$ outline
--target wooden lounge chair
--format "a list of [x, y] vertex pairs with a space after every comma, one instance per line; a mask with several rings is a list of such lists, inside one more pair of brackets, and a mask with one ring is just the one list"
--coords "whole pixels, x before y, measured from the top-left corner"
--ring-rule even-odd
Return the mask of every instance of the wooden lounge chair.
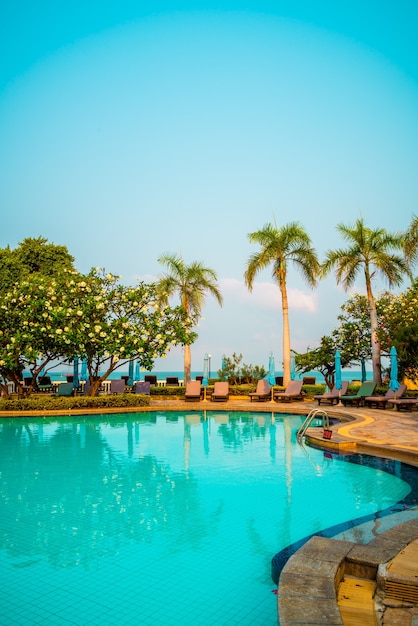
[[150, 382], [146, 381], [137, 381], [134, 386], [133, 391], [133, 393], [139, 394], [150, 395]]
[[126, 389], [124, 388], [126, 387], [124, 379], [121, 379], [117, 380], [111, 380], [110, 383], [110, 393], [115, 395], [117, 394], [121, 394], [125, 393]]
[[314, 376], [305, 376], [304, 378], [303, 376], [302, 384], [305, 385], [315, 385], [316, 383], [316, 377]]
[[336, 386], [334, 386], [331, 392], [327, 392], [323, 394], [317, 395], [314, 396], [314, 399], [318, 401], [318, 407], [322, 403], [331, 404], [331, 405], [339, 403], [340, 397], [341, 395], [345, 395], [347, 393], [348, 385], [348, 381], [343, 381], [341, 390], [338, 390]]
[[367, 397], [372, 395], [377, 384], [372, 381], [367, 381], [362, 383], [358, 390], [357, 394], [353, 395], [346, 395], [340, 396], [340, 400], [344, 406], [350, 405], [359, 407], [364, 405], [364, 399]]
[[369, 396], [364, 399], [364, 406], [372, 408], [378, 408], [385, 409], [387, 404], [388, 400], [396, 399], [401, 399], [406, 389], [406, 385], [402, 383], [396, 392], [389, 389], [384, 396]]
[[267, 400], [271, 398], [271, 387], [268, 381], [264, 379], [258, 381], [256, 391], [249, 393], [250, 400], [252, 401], [254, 400], [263, 401]]
[[229, 382], [218, 382], [220, 381], [214, 383], [214, 389], [210, 399], [213, 401], [227, 401], [229, 398]]
[[158, 376], [150, 374], [152, 375], [145, 375], [144, 377], [144, 381], [149, 382], [150, 382], [151, 385], [157, 385], [157, 377]]
[[166, 386], [177, 386], [179, 385], [179, 381], [177, 376], [174, 377], [170, 376], [168, 377], [166, 377]]
[[201, 397], [201, 381], [191, 381], [186, 384], [185, 397], [185, 401], [200, 401]]
[[411, 412], [414, 408], [418, 408], [418, 398], [411, 398], [407, 398], [395, 399], [389, 399], [387, 402], [395, 407], [398, 411], [405, 410]]
[[303, 399], [302, 385], [302, 381], [290, 380], [284, 392], [278, 392], [274, 393], [274, 401], [286, 401], [299, 400]]

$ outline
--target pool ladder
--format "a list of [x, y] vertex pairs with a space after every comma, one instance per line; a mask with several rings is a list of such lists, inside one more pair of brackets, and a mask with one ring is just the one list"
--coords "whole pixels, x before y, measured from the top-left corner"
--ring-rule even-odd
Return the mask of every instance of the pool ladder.
[[329, 417], [326, 411], [322, 409], [312, 409], [307, 416], [301, 426], [298, 430], [296, 435], [298, 440], [301, 440], [314, 419], [316, 419], [322, 415], [323, 428], [329, 428]]

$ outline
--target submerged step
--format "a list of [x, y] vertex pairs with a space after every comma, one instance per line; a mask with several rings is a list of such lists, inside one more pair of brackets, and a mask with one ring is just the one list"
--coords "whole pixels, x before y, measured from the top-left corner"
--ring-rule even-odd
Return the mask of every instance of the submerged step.
[[359, 626], [360, 623], [363, 626], [377, 626], [377, 620], [375, 611], [374, 598], [376, 587], [376, 582], [366, 579], [358, 578], [351, 576], [345, 576], [339, 586], [337, 600], [342, 620], [345, 626]]

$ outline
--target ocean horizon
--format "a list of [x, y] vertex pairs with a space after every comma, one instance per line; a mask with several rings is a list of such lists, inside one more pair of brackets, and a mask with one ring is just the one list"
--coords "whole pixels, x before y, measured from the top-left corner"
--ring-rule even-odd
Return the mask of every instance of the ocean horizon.
[[[167, 377], [177, 377], [182, 381], [184, 377], [184, 370], [170, 371], [155, 370], [150, 372], [146, 371], [140, 371], [140, 380], [144, 380], [145, 375], [156, 375], [158, 380], [165, 381]], [[68, 369], [57, 371], [51, 370], [46, 372], [53, 382], [65, 381], [67, 375], [73, 374], [72, 369]], [[351, 382], [352, 380], [361, 381], [361, 370], [347, 370], [342, 372], [342, 380]], [[301, 380], [306, 376], [315, 376], [317, 384], [325, 384], [325, 379], [319, 372], [313, 371], [302, 374], [296, 373], [294, 377], [297, 380]], [[119, 379], [123, 376], [128, 376], [129, 372], [121, 369], [113, 372], [109, 377], [109, 380]], [[191, 375], [192, 379], [203, 375], [202, 370], [192, 370]], [[210, 378], [217, 378], [217, 371], [210, 372]], [[275, 372], [275, 376], [283, 376], [283, 371], [279, 370]], [[372, 380], [372, 372], [367, 372], [367, 380]], [[22, 376], [31, 376], [30, 372], [24, 371]]]

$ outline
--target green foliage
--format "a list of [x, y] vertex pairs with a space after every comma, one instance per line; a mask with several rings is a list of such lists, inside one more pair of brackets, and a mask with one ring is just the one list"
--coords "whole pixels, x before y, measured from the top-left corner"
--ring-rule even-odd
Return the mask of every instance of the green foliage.
[[399, 377], [407, 376], [411, 380], [418, 380], [418, 279], [415, 279], [411, 286], [403, 293], [398, 295], [384, 294], [381, 299], [381, 314], [379, 320], [378, 336], [382, 346], [382, 350], [388, 354], [392, 345], [396, 347], [398, 355]]
[[218, 377], [222, 380], [227, 380], [232, 385], [239, 385], [249, 383], [253, 383], [267, 376], [267, 372], [264, 367], [249, 365], [243, 363], [243, 355], [239, 354], [233, 353], [232, 357], [224, 357], [223, 361], [224, 365], [223, 369], [218, 371]]
[[247, 262], [247, 266], [244, 276], [245, 283], [249, 290], [252, 291], [255, 275], [272, 265], [272, 279], [279, 287], [281, 296], [283, 324], [283, 356], [284, 378], [285, 384], [290, 378], [291, 351], [290, 346], [290, 330], [288, 312], [287, 279], [288, 266], [293, 264], [298, 270], [307, 284], [312, 288], [316, 285], [320, 269], [320, 265], [316, 252], [312, 246], [310, 238], [298, 222], [292, 222], [279, 227], [275, 224], [268, 223], [260, 230], [248, 234], [249, 242], [259, 244], [259, 250], [250, 256]]
[[196, 336], [190, 332], [191, 321], [182, 307], [171, 308], [160, 303], [157, 297], [155, 285], [140, 283], [135, 287], [126, 287], [118, 283], [118, 277], [92, 270], [87, 276], [72, 271], [49, 277], [39, 273], [32, 274], [6, 291], [0, 293], [0, 330], [0, 345], [0, 375], [15, 382], [21, 392], [20, 378], [23, 368], [29, 368], [35, 376], [52, 361], [59, 359], [71, 361], [76, 357], [86, 358], [92, 395], [96, 395], [101, 383], [114, 371], [125, 364], [128, 359], [137, 359], [144, 369], [151, 370], [157, 357], [164, 357], [170, 347], [179, 343], [190, 344]]
[[136, 407], [149, 406], [150, 402], [149, 396], [138, 394], [119, 394], [117, 395], [106, 395], [94, 397], [88, 396], [64, 397], [56, 397], [48, 395], [6, 399], [0, 397], [0, 411], [56, 411], [82, 409], [92, 409], [126, 407]]
[[4, 249], [0, 249], [0, 290], [4, 290], [10, 287], [17, 282], [27, 277], [31, 274], [38, 273], [48, 276], [53, 276], [65, 270], [74, 270], [73, 264], [74, 259], [69, 253], [66, 247], [50, 243], [44, 238], [40, 237], [38, 238], [25, 238], [13, 251], [8, 247]]
[[[353, 366], [360, 366], [363, 359], [368, 360], [372, 358], [372, 338], [370, 320], [370, 312], [368, 300], [365, 296], [357, 294], [351, 295], [348, 301], [341, 306], [342, 313], [338, 316], [339, 324], [338, 328], [331, 333], [336, 346], [341, 351], [342, 363], [342, 367]], [[386, 303], [376, 299], [375, 304], [378, 320]]]

